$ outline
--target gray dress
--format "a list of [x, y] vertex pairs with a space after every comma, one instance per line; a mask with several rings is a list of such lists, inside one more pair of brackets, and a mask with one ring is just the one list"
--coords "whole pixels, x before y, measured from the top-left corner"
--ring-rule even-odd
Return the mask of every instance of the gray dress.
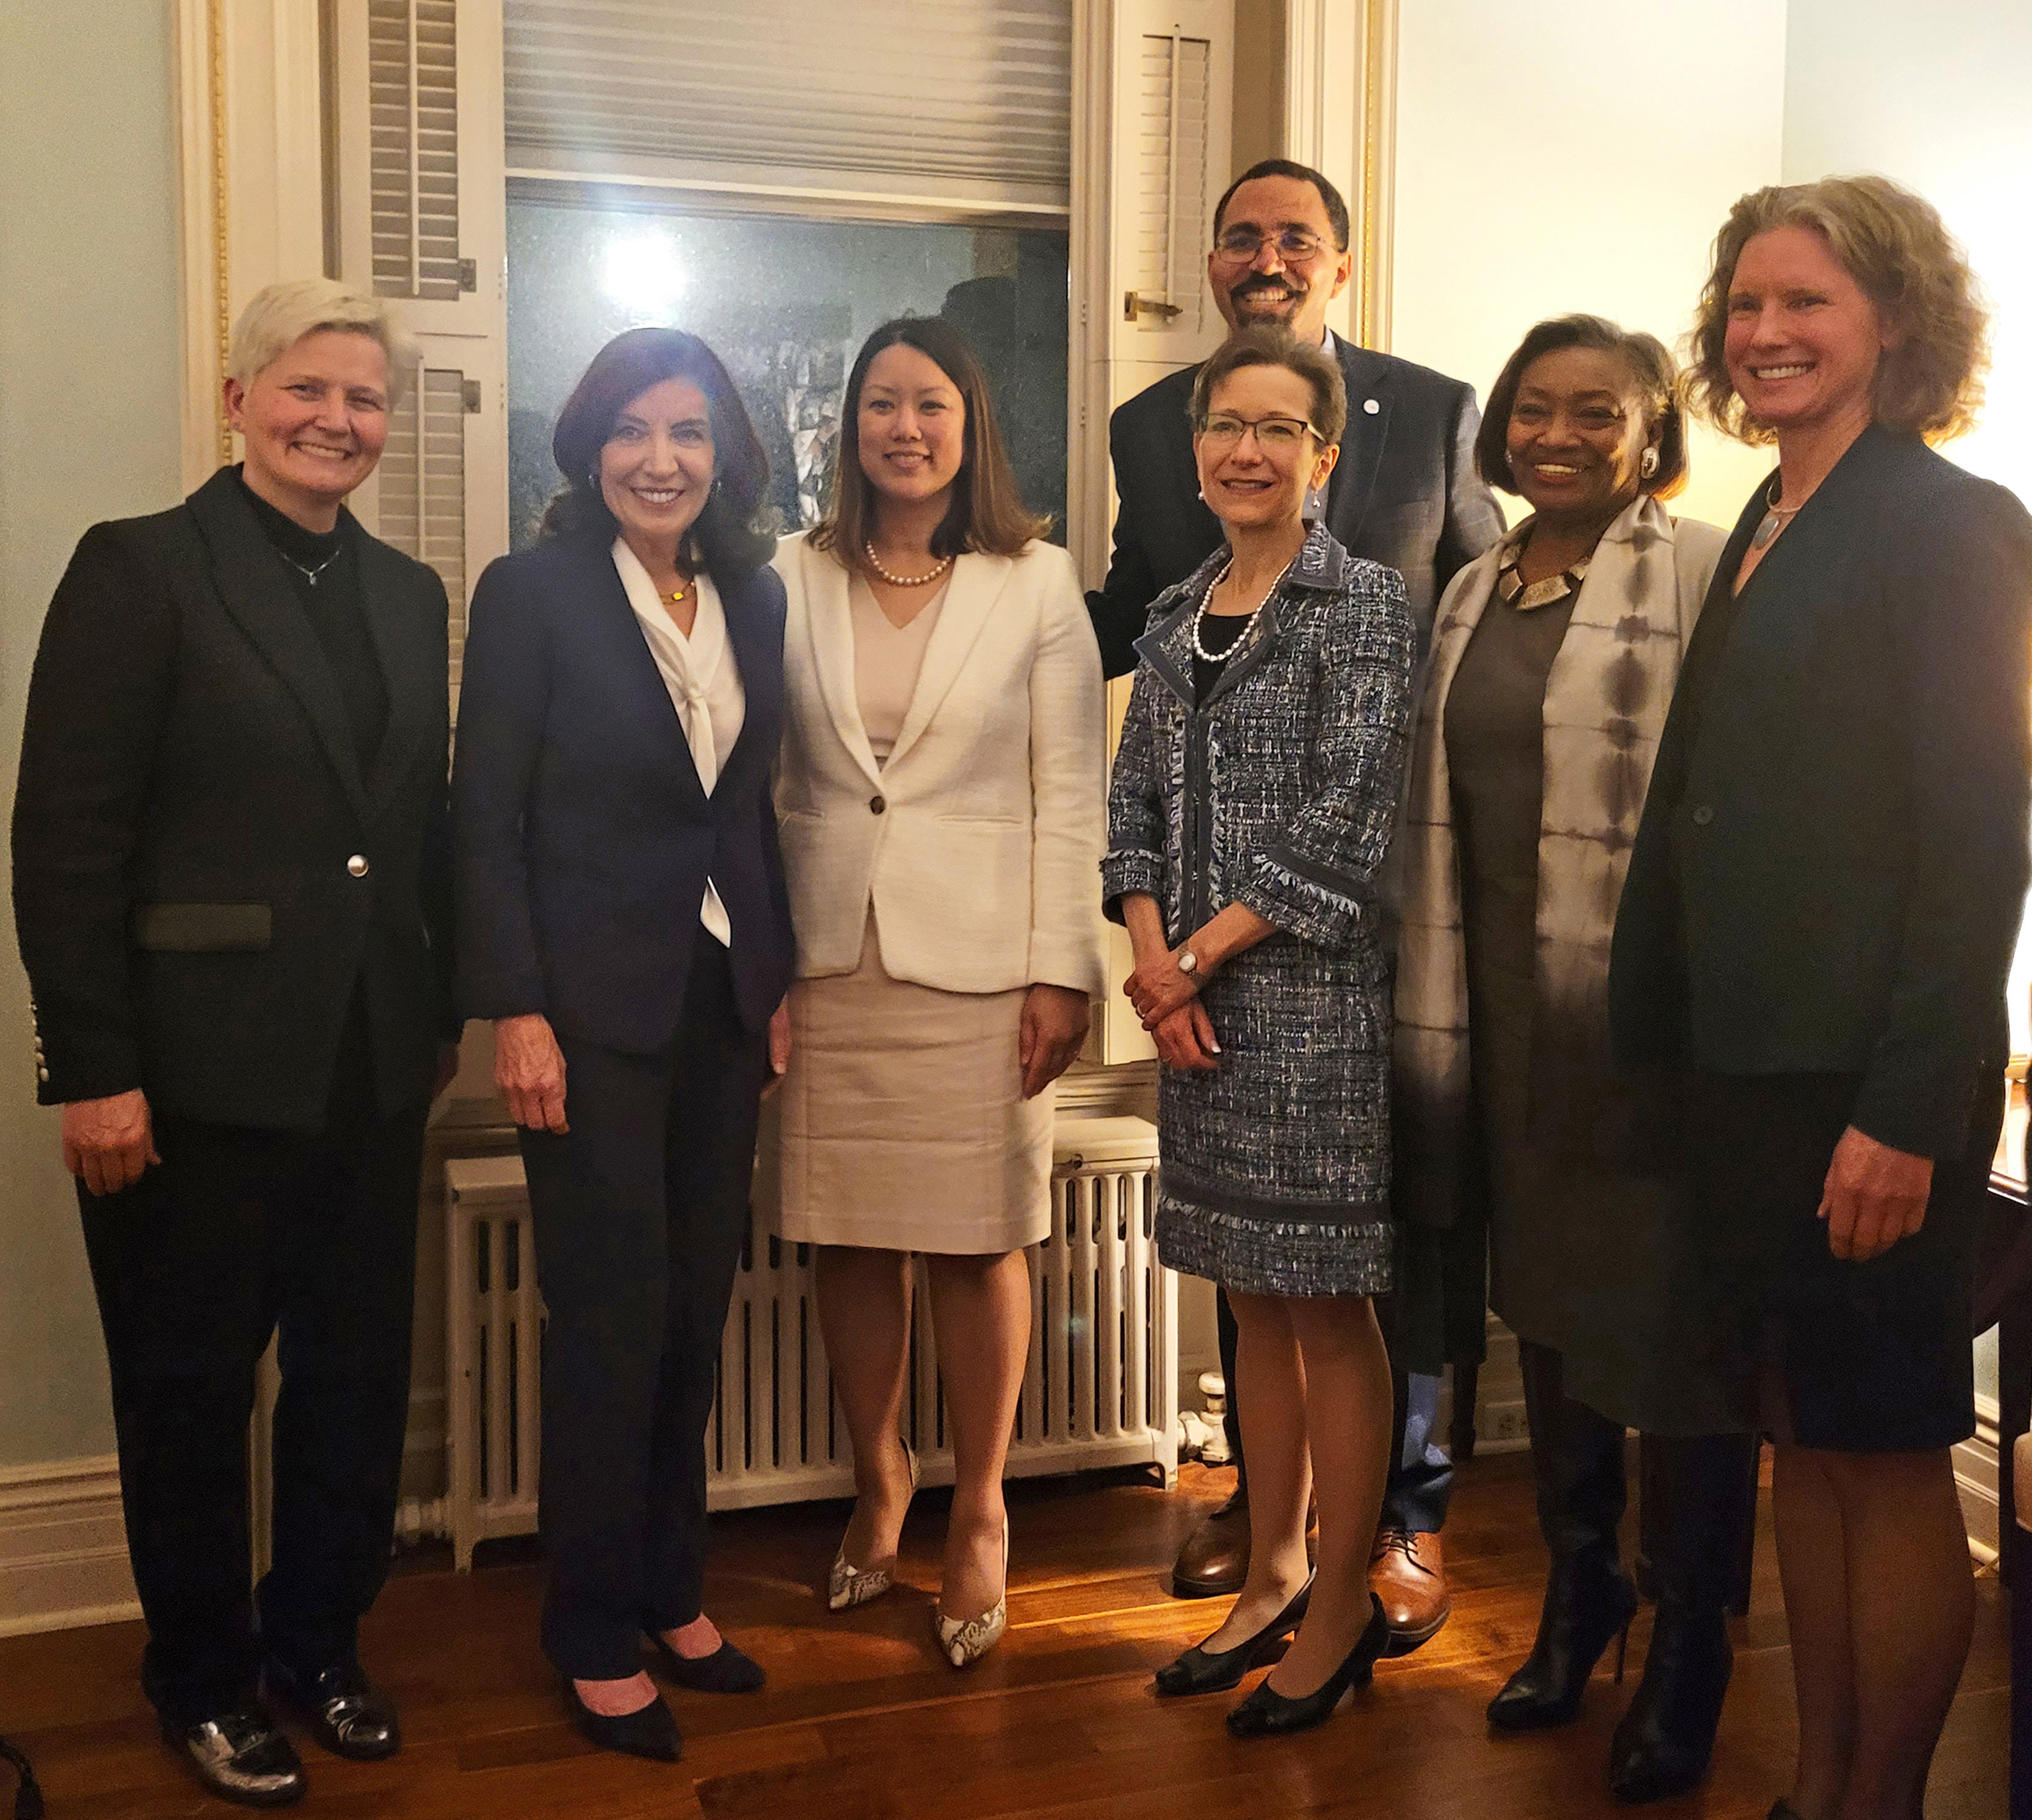
[[1394, 1231], [1389, 1210], [1389, 962], [1380, 940], [1375, 878], [1389, 843], [1410, 720], [1414, 631], [1399, 577], [1348, 555], [1317, 526], [1200, 702], [1193, 688], [1190, 620], [1226, 558], [1223, 551], [1154, 605], [1113, 774], [1103, 892], [1111, 917], [1126, 892], [1152, 894], [1175, 944], [1230, 903], [1244, 903], [1278, 931], [1217, 970], [1201, 992], [1222, 1054], [1210, 1074], [1164, 1070], [1160, 1087], [1161, 1174], [1156, 1235], [1164, 1262], [1238, 1291], [1281, 1295], [1379, 1294], [1391, 1284]]
[[1518, 1336], [1561, 1353], [1566, 1394], [1626, 1425], [1660, 1433], [1716, 1433], [1734, 1425], [1706, 1355], [1712, 1344], [1685, 1301], [1681, 1238], [1685, 1184], [1678, 1175], [1604, 1168], [1550, 1143], [1533, 1126], [1531, 1106], [1545, 689], [1575, 604], [1575, 593], [1528, 607], [1491, 596], [1462, 656], [1447, 700], [1444, 733], [1459, 854], [1468, 996], [1471, 1093], [1486, 1166], [1490, 1306]]

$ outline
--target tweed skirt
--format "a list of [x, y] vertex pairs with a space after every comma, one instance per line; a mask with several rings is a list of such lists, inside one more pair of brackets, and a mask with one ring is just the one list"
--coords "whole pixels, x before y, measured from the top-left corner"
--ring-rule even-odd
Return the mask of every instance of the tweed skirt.
[[777, 1232], [786, 1241], [940, 1254], [996, 1254], [1040, 1242], [1048, 1235], [1055, 1092], [1022, 1099], [1018, 1050], [1024, 988], [987, 995], [947, 992], [891, 978], [883, 969], [872, 914], [854, 973], [797, 981], [789, 998], [794, 1048], [781, 1094]]
[[1373, 956], [1337, 957], [1287, 936], [1275, 936], [1246, 952], [1208, 982], [1202, 997], [1222, 1052], [1211, 1074], [1165, 1070], [1160, 1084], [1160, 1176], [1155, 1228], [1160, 1258], [1172, 1269], [1211, 1279], [1231, 1291], [1290, 1296], [1379, 1295], [1392, 1287], [1397, 1229], [1388, 1213], [1389, 1058], [1386, 970]]

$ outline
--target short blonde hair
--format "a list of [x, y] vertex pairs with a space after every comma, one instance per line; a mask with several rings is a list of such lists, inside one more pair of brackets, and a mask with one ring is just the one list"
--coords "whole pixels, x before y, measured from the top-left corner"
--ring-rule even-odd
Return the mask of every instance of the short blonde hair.
[[1989, 314], [1965, 256], [1929, 203], [1884, 177], [1866, 174], [1762, 189], [1739, 198], [1717, 237], [1692, 334], [1690, 389], [1694, 402], [1724, 432], [1750, 443], [1774, 441], [1774, 434], [1750, 420], [1726, 371], [1725, 349], [1729, 297], [1737, 264], [1749, 240], [1777, 228], [1797, 226], [1816, 232], [1877, 308], [1899, 342], [1880, 359], [1872, 401], [1874, 420], [1940, 443], [1972, 429], [1981, 409], [1989, 359]]
[[383, 302], [336, 280], [321, 277], [282, 282], [264, 287], [248, 302], [234, 327], [226, 368], [227, 376], [246, 387], [304, 336], [324, 330], [368, 335], [381, 346], [388, 365], [390, 402], [396, 402], [416, 359], [415, 346], [394, 326]]

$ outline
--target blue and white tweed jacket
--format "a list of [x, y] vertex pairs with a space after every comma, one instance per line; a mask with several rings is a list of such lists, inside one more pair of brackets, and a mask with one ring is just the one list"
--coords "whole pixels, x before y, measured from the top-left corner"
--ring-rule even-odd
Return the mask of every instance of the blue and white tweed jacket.
[[1122, 895], [1141, 891], [1156, 896], [1175, 944], [1230, 903], [1240, 902], [1289, 935], [1339, 959], [1388, 966], [1380, 938], [1377, 882], [1391, 836], [1410, 719], [1416, 632], [1397, 572], [1351, 555], [1317, 524], [1201, 704], [1195, 704], [1191, 643], [1192, 614], [1227, 553], [1224, 547], [1154, 604], [1111, 782], [1109, 849], [1101, 864], [1106, 911], [1119, 921]]

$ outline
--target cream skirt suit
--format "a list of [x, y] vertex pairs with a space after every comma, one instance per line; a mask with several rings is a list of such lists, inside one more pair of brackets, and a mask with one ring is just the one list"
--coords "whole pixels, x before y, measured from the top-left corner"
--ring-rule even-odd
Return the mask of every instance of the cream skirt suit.
[[782, 543], [774, 562], [786, 585], [785, 725], [775, 795], [797, 948], [797, 978], [790, 997], [794, 1051], [781, 1097], [778, 1231], [785, 1240], [927, 1252], [993, 1254], [1039, 1242], [1048, 1232], [1053, 1093], [1021, 1098], [1018, 1023], [1027, 988], [1044, 982], [1098, 996], [1105, 988], [1098, 879], [1105, 828], [1105, 706], [1100, 659], [1073, 565], [1066, 551], [1033, 540], [1015, 558], [962, 554], [944, 591], [903, 630], [892, 626], [860, 580], [799, 536]]

